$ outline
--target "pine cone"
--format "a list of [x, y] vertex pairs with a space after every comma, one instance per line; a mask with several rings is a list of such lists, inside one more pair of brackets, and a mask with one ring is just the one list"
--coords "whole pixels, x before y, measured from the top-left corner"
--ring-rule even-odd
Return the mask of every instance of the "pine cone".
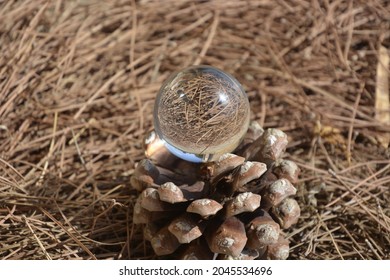
[[256, 122], [252, 122], [245, 138], [233, 154], [224, 154], [216, 162], [197, 164], [184, 161], [171, 154], [154, 132], [151, 132], [145, 141], [145, 149], [147, 158], [139, 162], [131, 179], [132, 186], [141, 192], [135, 204], [133, 222], [144, 225], [144, 238], [150, 242], [155, 253], [160, 256], [169, 254], [174, 258], [193, 259], [287, 259], [289, 250], [289, 243], [284, 237], [282, 229], [287, 229], [297, 222], [300, 215], [299, 205], [292, 197], [297, 192], [293, 184], [297, 182], [299, 169], [295, 163], [281, 158], [287, 144], [287, 135], [278, 129], [263, 130]]

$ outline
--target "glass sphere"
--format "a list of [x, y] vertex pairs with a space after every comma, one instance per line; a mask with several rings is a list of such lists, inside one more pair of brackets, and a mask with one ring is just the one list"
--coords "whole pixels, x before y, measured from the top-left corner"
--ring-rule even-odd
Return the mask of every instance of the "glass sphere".
[[216, 160], [221, 155], [232, 151], [237, 147], [247, 131], [250, 117], [250, 108], [247, 95], [238, 81], [227, 73], [210, 66], [192, 66], [171, 75], [162, 86], [157, 96], [154, 111], [154, 122], [155, 130], [160, 138], [165, 142], [165, 146], [175, 155], [185, 160], [195, 162], [204, 162]]

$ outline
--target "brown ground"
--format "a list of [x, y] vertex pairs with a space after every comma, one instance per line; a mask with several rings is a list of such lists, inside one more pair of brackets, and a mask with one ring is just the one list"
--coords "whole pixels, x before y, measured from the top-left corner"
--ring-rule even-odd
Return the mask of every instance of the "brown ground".
[[390, 48], [390, 0], [332, 0], [184, 1], [94, 1], [0, 0], [0, 259], [103, 259], [154, 258], [148, 245], [141, 240], [140, 229], [132, 224], [132, 207], [136, 193], [130, 189], [129, 180], [136, 162], [143, 158], [142, 137], [151, 128], [154, 97], [163, 81], [174, 71], [193, 64], [209, 64], [229, 72], [240, 81], [248, 93], [255, 118], [265, 127], [277, 127], [288, 133], [290, 140], [287, 156], [298, 162], [302, 169], [298, 199], [302, 209], [302, 219], [289, 233], [291, 244], [290, 259], [390, 259], [390, 151], [386, 148], [390, 126], [386, 119], [390, 113], [385, 102], [374, 102], [388, 95], [388, 69], [385, 58]]

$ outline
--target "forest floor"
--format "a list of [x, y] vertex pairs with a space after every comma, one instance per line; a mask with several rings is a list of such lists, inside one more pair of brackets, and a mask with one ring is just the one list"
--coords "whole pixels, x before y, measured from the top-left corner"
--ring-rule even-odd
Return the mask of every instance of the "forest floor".
[[147, 242], [143, 241], [141, 228], [132, 224], [132, 209], [137, 193], [130, 187], [130, 179], [136, 163], [144, 157], [143, 137], [152, 127], [154, 99], [164, 80], [173, 72], [191, 65], [204, 64], [215, 66], [231, 74], [239, 80], [249, 97], [253, 118], [265, 128], [279, 128], [288, 134], [290, 142], [285, 156], [295, 161], [301, 169], [297, 198], [302, 211], [300, 220], [288, 233], [290, 244], [290, 259], [390, 259], [390, 110], [389, 101], [390, 1], [341, 0], [327, 1], [318, 0], [178, 1], [129, 1], [125, 0], [105, 1], [82, 0], [78, 1], [0, 1], [0, 259], [149, 259], [156, 258]]

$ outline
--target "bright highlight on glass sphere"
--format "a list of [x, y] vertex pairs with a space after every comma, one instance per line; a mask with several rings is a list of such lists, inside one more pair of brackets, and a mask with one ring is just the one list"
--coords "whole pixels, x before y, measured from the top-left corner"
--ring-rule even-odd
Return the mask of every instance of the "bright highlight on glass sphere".
[[238, 146], [248, 129], [250, 113], [249, 101], [245, 92], [237, 80], [225, 72], [210, 66], [193, 66], [171, 75], [162, 86], [157, 96], [154, 111], [154, 122], [155, 130], [160, 138], [164, 141], [167, 148], [175, 155], [185, 160], [195, 162], [204, 162], [216, 160], [221, 155], [232, 151]]

